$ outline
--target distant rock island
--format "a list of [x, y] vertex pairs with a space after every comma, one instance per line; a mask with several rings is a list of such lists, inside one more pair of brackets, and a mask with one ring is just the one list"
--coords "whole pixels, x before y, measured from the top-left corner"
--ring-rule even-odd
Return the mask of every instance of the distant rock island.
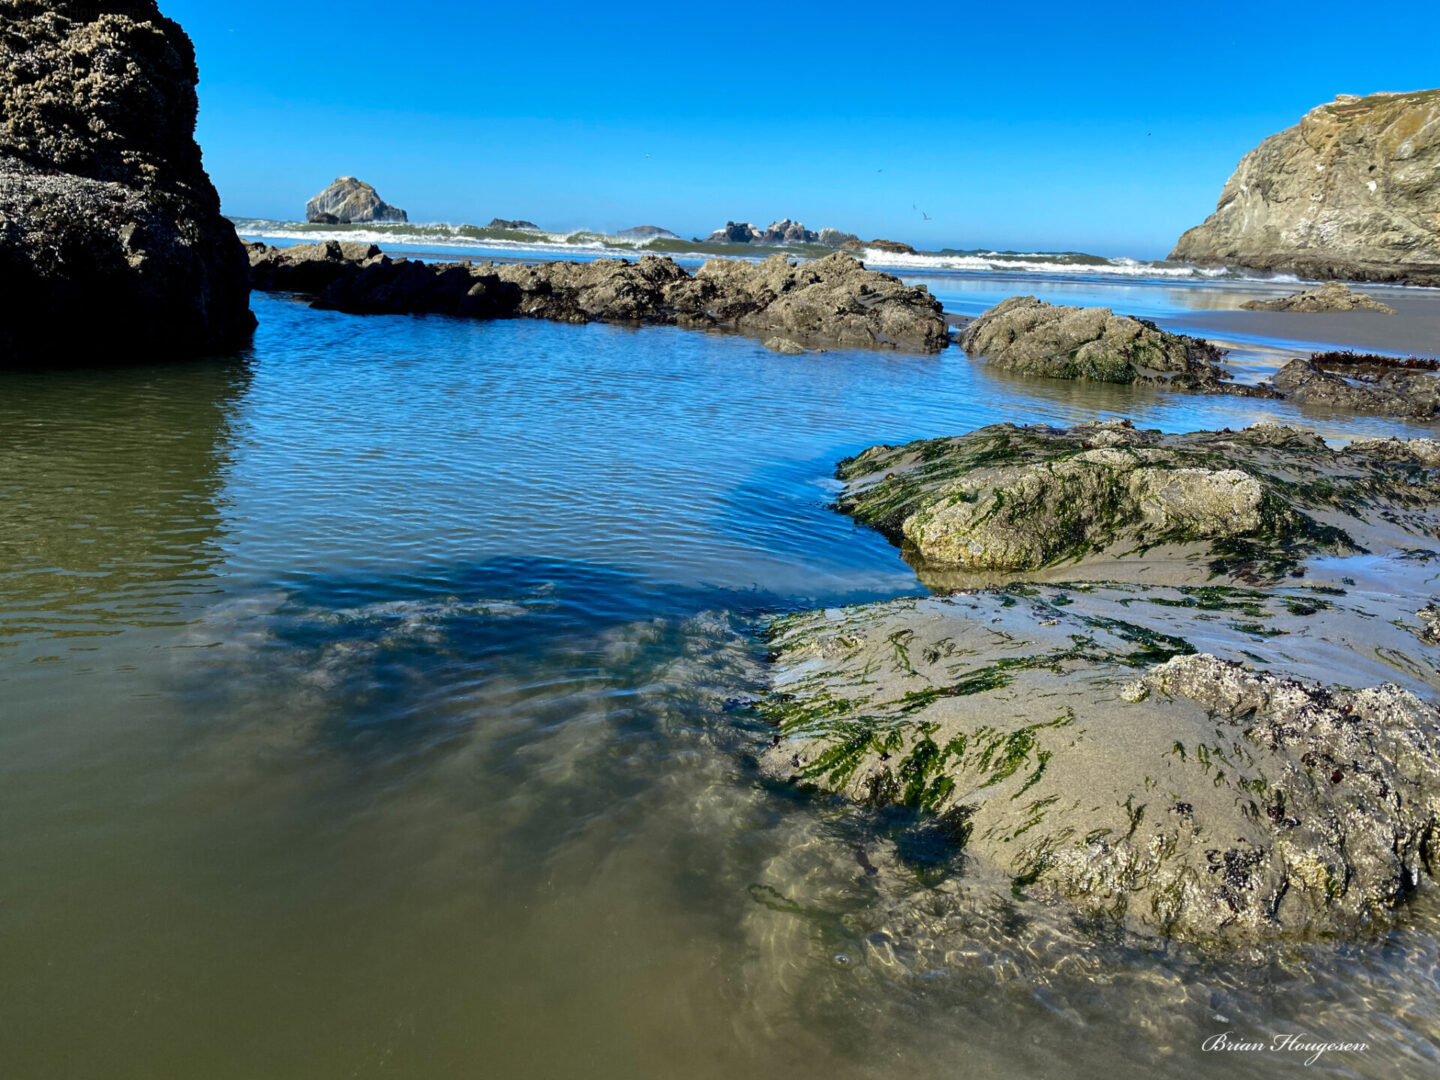
[[615, 234], [618, 238], [634, 240], [655, 239], [659, 238], [681, 240], [679, 235], [667, 229], [652, 225], [641, 225], [622, 230]]
[[838, 248], [859, 238], [852, 234], [828, 227], [816, 232], [806, 229], [802, 223], [787, 218], [773, 222], [767, 229], [762, 231], [753, 224], [730, 221], [704, 238], [695, 238], [696, 242], [715, 243], [736, 243], [766, 245], [801, 244], [806, 243]]
[[374, 187], [352, 176], [344, 176], [338, 178], [306, 204], [306, 220], [311, 223], [338, 224], [385, 222], [408, 223], [408, 214], [403, 210], [389, 205], [380, 198]]
[[1311, 277], [1440, 284], [1440, 89], [1404, 93], [1378, 93], [1363, 97], [1343, 95], [1308, 112], [1298, 125], [1270, 137], [1244, 156], [1222, 191], [1215, 213], [1181, 237], [1169, 258], [1205, 264], [1226, 264], [1289, 271]]
[[884, 239], [874, 239], [866, 242], [857, 238], [846, 241], [842, 246], [842, 250], [851, 251], [863, 251], [869, 249], [877, 250], [892, 254], [902, 254], [913, 255], [918, 253], [913, 246], [901, 242]]
[[178, 24], [160, 14], [153, 0], [103, 4], [50, 0], [45, 4], [0, 2], [4, 62], [0, 73], [0, 274], [7, 314], [0, 322], [0, 366], [114, 363], [233, 347], [253, 329], [245, 252], [204, 169], [195, 136], [198, 76], [192, 43]]
[[523, 219], [502, 219], [495, 217], [484, 228], [505, 231], [521, 231], [540, 232], [544, 231], [536, 223]]

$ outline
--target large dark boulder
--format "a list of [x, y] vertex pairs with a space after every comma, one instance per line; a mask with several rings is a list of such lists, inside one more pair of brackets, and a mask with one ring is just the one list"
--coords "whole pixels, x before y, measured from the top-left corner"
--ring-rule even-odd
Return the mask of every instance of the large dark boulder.
[[0, 293], [10, 314], [0, 324], [0, 365], [62, 365], [185, 355], [233, 346], [252, 330], [247, 259], [232, 225], [220, 214], [219, 196], [205, 172], [194, 136], [198, 76], [192, 44], [178, 24], [162, 16], [153, 0], [95, 2], [0, 0]]

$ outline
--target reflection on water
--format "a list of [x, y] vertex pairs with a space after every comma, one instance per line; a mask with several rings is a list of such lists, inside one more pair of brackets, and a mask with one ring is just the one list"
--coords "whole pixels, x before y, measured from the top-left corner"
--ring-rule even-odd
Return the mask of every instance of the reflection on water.
[[[1207, 959], [1117, 938], [999, 889], [913, 817], [862, 813], [762, 783], [751, 762], [769, 736], [747, 707], [764, 673], [755, 623], [767, 611], [915, 592], [917, 581], [889, 544], [829, 510], [832, 462], [869, 444], [965, 430], [983, 423], [1124, 415], [1173, 430], [1296, 417], [1281, 404], [1000, 377], [957, 356], [771, 355], [749, 340], [672, 331], [396, 318], [358, 320], [257, 296], [261, 327], [250, 363], [0, 383], [0, 547], [8, 573], [0, 588], [0, 906], [0, 1058], [14, 1076], [703, 1076], [1420, 1075], [1434, 1066], [1440, 963], [1430, 912], [1379, 942]], [[1312, 1067], [1274, 1056], [1200, 1054], [1200, 1039], [1226, 1027], [1251, 1036], [1290, 1030], [1372, 1046]]]

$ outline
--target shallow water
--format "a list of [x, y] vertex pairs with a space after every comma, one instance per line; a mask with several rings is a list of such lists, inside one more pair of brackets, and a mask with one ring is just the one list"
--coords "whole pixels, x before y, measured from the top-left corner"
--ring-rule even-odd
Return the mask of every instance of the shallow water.
[[[1433, 910], [1363, 947], [1317, 946], [1216, 960], [1114, 938], [1023, 902], [997, 904], [987, 879], [904, 815], [862, 814], [763, 784], [751, 758], [768, 737], [744, 707], [763, 675], [755, 623], [768, 612], [921, 591], [892, 546], [830, 510], [833, 462], [868, 445], [963, 431], [998, 420], [1061, 422], [1122, 415], [1169, 431], [1305, 418], [1283, 403], [1007, 378], [963, 358], [839, 352], [782, 358], [746, 338], [651, 329], [397, 317], [359, 319], [257, 294], [260, 331], [246, 355], [186, 366], [0, 377], [0, 930], [0, 1061], [18, 1077], [747, 1076], [775, 1070], [797, 1077], [1424, 1075], [1438, 1063], [1440, 968]], [[1362, 1054], [1202, 1053], [1202, 1039], [1221, 1030], [1369, 1042]], [[1398, 430], [1384, 421], [1308, 420], [1330, 437]], [[1178, 319], [1188, 294], [1172, 290], [1163, 301]]]

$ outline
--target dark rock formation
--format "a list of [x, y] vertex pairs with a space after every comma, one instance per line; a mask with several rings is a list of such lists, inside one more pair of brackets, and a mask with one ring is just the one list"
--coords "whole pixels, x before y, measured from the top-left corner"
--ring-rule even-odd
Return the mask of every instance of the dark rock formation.
[[740, 243], [768, 245], [821, 244], [832, 247], [840, 247], [849, 239], [853, 239], [853, 234], [846, 234], [832, 228], [827, 228], [818, 233], [808, 229], [801, 223], [786, 218], [774, 222], [764, 231], [749, 223], [727, 222], [726, 226], [713, 232], [702, 241], [697, 238], [697, 242], [720, 243]]
[[1440, 202], [1440, 89], [1409, 93], [1344, 96], [1310, 111], [1297, 125], [1267, 139], [1244, 157], [1222, 191], [1215, 213], [1181, 237], [1169, 258], [1208, 264], [1226, 264], [1293, 271], [1308, 277], [1440, 284], [1440, 221], [1435, 211]]
[[494, 230], [538, 232], [542, 231], [539, 226], [532, 222], [522, 219], [501, 219], [497, 217], [492, 219], [485, 228]]
[[1393, 308], [1365, 294], [1355, 293], [1341, 282], [1330, 282], [1291, 295], [1269, 300], [1253, 300], [1240, 304], [1241, 309], [1250, 310], [1294, 312], [1328, 312], [1362, 310], [1369, 310], [1391, 315], [1396, 314]]
[[339, 177], [306, 204], [306, 221], [313, 223], [340, 224], [382, 222], [402, 223], [409, 221], [405, 211], [384, 202], [372, 186], [352, 176]]
[[947, 328], [940, 305], [923, 286], [910, 287], [890, 275], [871, 270], [841, 253], [794, 265], [778, 254], [757, 264], [727, 259], [711, 259], [693, 275], [668, 258], [646, 255], [635, 261], [609, 259], [524, 265], [435, 264], [391, 259], [368, 248], [319, 245], [273, 248], [258, 244], [249, 248], [256, 288], [318, 292], [317, 305], [357, 313], [431, 312], [481, 318], [531, 317], [570, 322], [611, 321], [670, 324], [693, 328], [727, 328], [764, 337], [779, 335], [814, 344], [938, 351], [947, 345]]
[[1162, 382], [1186, 389], [1219, 389], [1226, 375], [1219, 366], [1220, 350], [1200, 339], [1169, 333], [1144, 320], [1114, 315], [1110, 309], [1055, 306], [1029, 296], [1008, 298], [967, 324], [959, 341], [969, 356], [986, 358], [989, 363], [1024, 374], [1119, 383]]
[[1433, 419], [1440, 411], [1440, 379], [1413, 369], [1392, 370], [1376, 375], [1351, 374], [1349, 378], [1328, 370], [1318, 361], [1311, 359], [1295, 359], [1286, 364], [1271, 380], [1273, 387], [1288, 399], [1301, 404], [1373, 414], [1418, 419]]
[[837, 475], [848, 483], [839, 508], [902, 544], [912, 560], [929, 569], [1016, 573], [1159, 549], [1182, 561], [1174, 571], [1204, 581], [1218, 572], [1242, 573], [1248, 578], [1282, 576], [1309, 552], [1396, 549], [1398, 531], [1409, 546], [1440, 538], [1440, 469], [1402, 466], [1394, 452], [1378, 453], [1367, 443], [1336, 452], [1315, 434], [1262, 424], [1242, 431], [1168, 435], [1118, 422], [1087, 423], [1064, 429], [995, 425], [958, 437], [876, 447], [841, 463]]
[[0, 326], [0, 364], [98, 363], [188, 354], [233, 346], [253, 328], [245, 254], [232, 225], [221, 216], [218, 196], [203, 168], [195, 136], [197, 72], [192, 45], [180, 26], [160, 14], [153, 0], [94, 2], [0, 0], [0, 269], [0, 289], [8, 311]]
[[913, 246], [900, 242], [884, 239], [876, 239], [865, 241], [854, 238], [842, 244], [842, 250], [861, 252], [872, 249], [891, 254], [901, 254], [914, 255], [918, 252]]

